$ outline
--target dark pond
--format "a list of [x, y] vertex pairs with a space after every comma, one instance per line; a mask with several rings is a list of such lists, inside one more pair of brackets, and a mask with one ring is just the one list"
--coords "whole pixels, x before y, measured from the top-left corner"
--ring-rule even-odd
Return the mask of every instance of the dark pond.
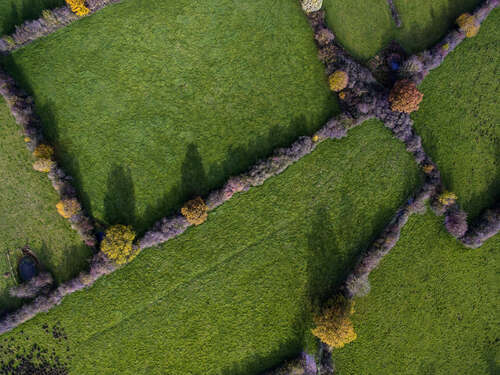
[[30, 256], [25, 256], [20, 260], [19, 265], [19, 273], [20, 277], [23, 282], [28, 281], [34, 277], [38, 274], [38, 268], [36, 263], [34, 259]]

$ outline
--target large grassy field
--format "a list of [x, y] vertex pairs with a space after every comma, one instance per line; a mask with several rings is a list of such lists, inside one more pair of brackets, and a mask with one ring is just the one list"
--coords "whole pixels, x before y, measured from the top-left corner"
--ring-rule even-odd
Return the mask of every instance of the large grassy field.
[[500, 59], [500, 11], [496, 9], [484, 23], [478, 36], [464, 42], [447, 58], [442, 66], [431, 73], [420, 87], [424, 97], [420, 110], [413, 115], [416, 129], [423, 138], [424, 147], [437, 164], [442, 174], [445, 185], [451, 190], [457, 193], [461, 205], [474, 218], [484, 209], [500, 199], [500, 111], [498, 105], [498, 99], [500, 95], [499, 73]]
[[[413, 218], [405, 228], [400, 242], [372, 276], [372, 291], [369, 296], [358, 300], [355, 322], [358, 340], [333, 354], [340, 375], [355, 374], [464, 374], [487, 375], [498, 374], [500, 370], [499, 323], [499, 288], [500, 234], [494, 237], [478, 250], [468, 250], [455, 241], [443, 228], [441, 219], [429, 215]], [[420, 111], [413, 114], [417, 129], [423, 138], [425, 148], [438, 164], [447, 187], [458, 193], [460, 203], [473, 219], [483, 210], [499, 200], [500, 182], [500, 137], [498, 101], [499, 22], [500, 14], [498, 10], [492, 13], [476, 38], [466, 41], [450, 55], [443, 65], [431, 73], [421, 87], [425, 95]]]
[[[329, 93], [308, 25], [297, 1], [221, 1], [178, 2], [126, 0], [16, 52], [6, 63], [10, 71], [33, 93], [49, 137], [56, 144], [59, 157], [75, 178], [86, 205], [100, 221], [132, 223], [141, 232], [156, 219], [177, 208], [188, 197], [220, 185], [229, 174], [237, 173], [274, 148], [318, 127], [337, 109], [334, 97]], [[371, 121], [354, 130], [342, 141], [326, 141], [312, 154], [260, 187], [238, 196], [209, 215], [208, 222], [157, 248], [145, 250], [132, 264], [101, 280], [91, 289], [68, 296], [63, 304], [0, 337], [0, 348], [41, 346], [56, 353], [74, 374], [194, 374], [253, 375], [299, 352], [310, 338], [310, 312], [345, 276], [357, 255], [373, 241], [402, 202], [421, 182], [412, 158], [381, 124]], [[466, 250], [444, 230], [441, 219], [428, 214], [411, 218], [399, 243], [371, 277], [372, 293], [358, 301], [354, 322], [359, 339], [333, 354], [339, 374], [498, 374], [498, 268], [500, 239], [498, 235], [477, 251]], [[446, 185], [459, 194], [459, 202], [473, 217], [496, 200], [500, 189], [497, 70], [499, 10], [494, 11], [477, 38], [466, 41], [420, 86], [426, 97], [414, 119], [426, 149], [440, 167]], [[29, 155], [6, 109], [0, 106], [0, 120], [10, 125], [2, 131], [0, 166], [7, 182], [0, 187], [0, 217], [8, 217], [0, 246], [18, 246], [21, 230], [30, 233], [56, 274], [63, 279], [79, 268], [85, 253], [77, 249], [68, 258], [66, 250], [79, 242], [53, 208], [57, 199], [45, 177], [30, 170]], [[476, 7], [478, 0], [396, 0], [405, 27], [395, 29], [385, 0], [366, 2], [325, 0], [329, 23], [341, 43], [356, 56], [367, 60], [394, 38], [412, 53], [433, 44], [445, 34], [458, 14]], [[21, 213], [16, 201], [22, 197], [29, 212]], [[39, 199], [33, 216], [33, 194]], [[0, 271], [8, 266], [0, 257]]]
[[363, 60], [369, 59], [386, 46], [391, 40], [396, 40], [410, 53], [418, 52], [436, 43], [453, 27], [457, 16], [466, 11], [472, 11], [482, 0], [394, 0], [395, 4], [400, 14], [402, 22], [402, 28], [397, 28], [391, 17], [390, 11], [386, 0], [372, 0], [368, 1], [350, 0], [324, 0], [324, 6], [327, 12], [327, 19], [330, 27], [336, 35], [338, 41], [354, 56]]
[[5, 278], [3, 275], [11, 270], [7, 255], [10, 251], [11, 265], [15, 272], [19, 251], [15, 251], [28, 243], [36, 254], [43, 265], [52, 272], [58, 281], [69, 279], [79, 272], [85, 265], [85, 259], [90, 255], [89, 250], [82, 242], [76, 232], [71, 229], [69, 223], [57, 214], [55, 206], [58, 201], [58, 196], [53, 189], [46, 175], [34, 171], [31, 167], [32, 159], [24, 144], [22, 136], [18, 126], [14, 122], [6, 105], [3, 100], [0, 104], [0, 245], [0, 311], [4, 308], [11, 308], [17, 305], [14, 300], [7, 298], [7, 288], [15, 283], [14, 277]]
[[423, 216], [413, 217], [403, 231], [401, 240], [371, 276], [372, 290], [368, 297], [357, 299], [353, 320], [358, 336], [356, 341], [333, 353], [339, 375], [365, 375], [394, 374], [417, 375], [431, 374], [436, 375], [491, 375], [498, 374], [500, 369], [500, 350], [498, 339], [500, 334], [499, 299], [500, 236], [495, 236], [478, 250], [467, 250], [451, 237], [443, 228], [441, 220], [430, 213]]
[[336, 109], [336, 100], [328, 89], [322, 65], [317, 59], [311, 31], [298, 2], [285, 0], [270, 3], [264, 0], [252, 1], [215, 0], [167, 2], [163, 1], [127, 0], [101, 11], [14, 53], [7, 66], [17, 79], [33, 93], [48, 136], [55, 144], [63, 165], [76, 179], [86, 206], [97, 219], [107, 223], [131, 223], [141, 232], [162, 216], [179, 208], [182, 203], [194, 194], [202, 194], [222, 184], [229, 175], [241, 172], [279, 145], [287, 144], [301, 134], [314, 132]]
[[[235, 198], [209, 215], [207, 223], [158, 248], [146, 250], [131, 264], [100, 281], [90, 290], [70, 295], [61, 306], [39, 316], [11, 333], [0, 337], [0, 342], [24, 342], [26, 347], [36, 342], [51, 350], [53, 344], [63, 359], [68, 346], [69, 365], [73, 374], [244, 374], [257, 373], [300, 351], [309, 322], [309, 300], [320, 301], [344, 278], [356, 255], [373, 241], [397, 208], [420, 183], [420, 177], [411, 157], [379, 122], [369, 122], [354, 130], [343, 141], [326, 141], [315, 152], [265, 184]], [[68, 340], [49, 340], [41, 326], [46, 322], [64, 328]]]

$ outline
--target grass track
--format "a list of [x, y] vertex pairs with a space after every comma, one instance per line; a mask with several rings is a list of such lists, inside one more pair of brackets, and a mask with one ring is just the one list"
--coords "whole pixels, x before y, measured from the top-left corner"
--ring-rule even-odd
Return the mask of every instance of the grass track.
[[[344, 277], [358, 252], [369, 244], [385, 225], [395, 210], [419, 184], [419, 175], [411, 157], [380, 123], [370, 122], [354, 130], [343, 141], [326, 141], [312, 154], [263, 186], [238, 196], [209, 215], [207, 223], [158, 248], [146, 250], [127, 267], [101, 280], [90, 290], [72, 295], [47, 315], [42, 314], [20, 328], [35, 342], [51, 345], [40, 327], [45, 322], [59, 322], [68, 335], [68, 341], [54, 347], [63, 355], [67, 344], [72, 356], [71, 369], [74, 374], [157, 374], [235, 374], [256, 373], [299, 351], [308, 322], [308, 296], [320, 301]], [[0, 338], [0, 342], [15, 337], [19, 329]]]
[[110, 7], [15, 52], [7, 64], [15, 77], [33, 93], [48, 136], [55, 143], [64, 167], [75, 177], [86, 205], [96, 218], [107, 223], [131, 223], [142, 233], [156, 220], [174, 210], [194, 194], [203, 194], [222, 184], [229, 175], [240, 173], [261, 157], [266, 156], [277, 146], [287, 144], [300, 135], [313, 132], [336, 111], [336, 100], [327, 87], [322, 65], [316, 58], [316, 50], [310, 29], [298, 3], [286, 0], [279, 0], [270, 5], [268, 1], [203, 0], [195, 3], [185, 0], [173, 3], [163, 1], [127, 0]]
[[[19, 127], [15, 124], [5, 103], [0, 103], [0, 219], [0, 309], [7, 307], [14, 307], [17, 303], [7, 297], [7, 288], [13, 284], [14, 279], [4, 279], [3, 274], [10, 270], [6, 255], [7, 250], [11, 250], [13, 255], [15, 249], [28, 244], [32, 247], [43, 265], [51, 271], [58, 281], [67, 280], [79, 272], [85, 265], [85, 260], [90, 254], [89, 250], [82, 242], [76, 232], [71, 229], [69, 223], [57, 214], [55, 206], [58, 201], [58, 197], [45, 174], [35, 172], [31, 167], [32, 159], [24, 144]], [[16, 268], [16, 256], [11, 256], [12, 266]]]

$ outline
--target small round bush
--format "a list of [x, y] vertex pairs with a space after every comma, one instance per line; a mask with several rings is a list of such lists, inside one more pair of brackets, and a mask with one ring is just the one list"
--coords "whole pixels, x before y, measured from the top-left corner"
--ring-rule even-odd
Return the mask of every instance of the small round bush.
[[329, 76], [329, 85], [331, 90], [337, 92], [339, 92], [346, 88], [348, 83], [348, 75], [345, 71], [337, 70]]
[[199, 225], [206, 221], [208, 214], [207, 215], [208, 208], [207, 206], [201, 197], [198, 197], [189, 201], [182, 207], [181, 212], [185, 217], [190, 224]]
[[314, 317], [314, 322], [316, 326], [311, 332], [324, 343], [334, 348], [341, 348], [346, 344], [355, 340], [357, 336], [354, 329], [350, 316], [354, 311], [354, 303], [341, 295], [337, 295], [334, 299], [329, 302], [327, 306], [320, 315]]
[[478, 34], [480, 27], [480, 25], [475, 16], [472, 15], [468, 13], [465, 13], [458, 17], [456, 21], [461, 31], [465, 32], [468, 38], [476, 36]]
[[52, 158], [54, 154], [54, 150], [51, 146], [44, 144], [39, 144], [35, 149], [33, 153], [33, 156], [37, 158], [44, 159], [52, 159]]
[[74, 13], [81, 17], [82, 17], [89, 14], [90, 10], [85, 5], [85, 0], [65, 0], [67, 4], [71, 9]]
[[319, 11], [321, 9], [323, 0], [301, 0], [302, 7], [305, 12], [308, 13]]
[[455, 193], [447, 191], [445, 191], [440, 195], [438, 199], [439, 203], [440, 203], [445, 206], [449, 206], [455, 203], [457, 199], [457, 197]]
[[416, 84], [414, 82], [405, 79], [396, 82], [390, 93], [389, 97], [389, 101], [391, 104], [391, 110], [399, 112], [411, 113], [419, 109], [419, 105], [423, 98], [423, 94], [417, 88]]
[[70, 199], [61, 200], [61, 201], [57, 203], [56, 207], [59, 214], [65, 218], [70, 218], [81, 210], [81, 207], [78, 201], [74, 198]]
[[140, 251], [139, 248], [135, 249], [133, 245], [133, 241], [136, 235], [131, 226], [127, 226], [118, 224], [110, 227], [106, 231], [105, 236], [101, 244], [101, 251], [111, 260], [120, 265], [127, 263], [134, 259]]
[[56, 163], [52, 160], [48, 159], [37, 159], [33, 165], [33, 169], [39, 172], [48, 173]]

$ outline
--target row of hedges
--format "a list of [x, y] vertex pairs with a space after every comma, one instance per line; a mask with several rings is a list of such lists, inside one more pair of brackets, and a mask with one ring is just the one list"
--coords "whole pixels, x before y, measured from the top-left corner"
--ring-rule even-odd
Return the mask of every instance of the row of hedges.
[[22, 128], [25, 142], [27, 147], [32, 153], [35, 160], [33, 166], [35, 170], [46, 173], [54, 188], [58, 193], [60, 197], [60, 201], [56, 207], [57, 211], [64, 217], [70, 221], [72, 228], [78, 231], [83, 240], [88, 246], [93, 247], [98, 243], [94, 231], [94, 227], [92, 219], [86, 214], [78, 200], [76, 190], [71, 183], [72, 178], [64, 172], [55, 160], [54, 155], [54, 149], [48, 143], [43, 135], [41, 122], [35, 111], [33, 99], [17, 86], [14, 80], [3, 71], [0, 66], [0, 95], [5, 99], [16, 122]]
[[0, 53], [9, 53], [37, 39], [50, 34], [72, 23], [82, 17], [86, 16], [95, 12], [110, 4], [119, 2], [122, 0], [66, 0], [67, 5], [50, 10], [44, 10], [41, 17], [35, 20], [29, 20], [20, 25], [16, 26], [14, 34], [6, 35], [0, 38]]
[[418, 84], [428, 75], [430, 71], [440, 66], [448, 54], [454, 50], [464, 39], [472, 37], [478, 33], [481, 23], [486, 19], [490, 12], [499, 5], [499, 0], [485, 0], [481, 6], [480, 6], [471, 14], [466, 13], [457, 18], [458, 29], [452, 31], [445, 36], [443, 40], [430, 49], [409, 57], [403, 64], [400, 72], [401, 78], [411, 80]]
[[[351, 58], [335, 41], [334, 33], [326, 26], [324, 11], [306, 12], [319, 48], [319, 58], [324, 62], [331, 90], [338, 93], [343, 109], [353, 116], [365, 115], [377, 117], [390, 129], [394, 136], [404, 143], [408, 152], [412, 153], [417, 164], [424, 173], [425, 181], [421, 189], [400, 208], [380, 236], [367, 251], [362, 254], [353, 270], [340, 288], [340, 293], [324, 307], [321, 314], [315, 318], [316, 328], [312, 331], [321, 341], [332, 347], [340, 347], [356, 338], [349, 316], [353, 313], [349, 301], [356, 296], [366, 295], [370, 289], [368, 278], [370, 274], [397, 243], [402, 229], [412, 214], [424, 212], [426, 208], [426, 202], [431, 200], [435, 212], [440, 204], [445, 215], [445, 228], [465, 245], [471, 247], [477, 247], [500, 230], [500, 208], [487, 210], [477, 226], [468, 230], [465, 212], [459, 209], [454, 196], [445, 192], [442, 184], [440, 172], [423, 148], [421, 138], [416, 134], [409, 114], [417, 110], [423, 97], [417, 86], [429, 71], [441, 64], [447, 53], [452, 50], [466, 37], [474, 36], [477, 32], [480, 24], [497, 4], [498, 0], [488, 0], [472, 15], [463, 15], [457, 21], [461, 30], [451, 32], [445, 40], [429, 51], [425, 51], [418, 57], [412, 57], [406, 61], [400, 73], [401, 77], [389, 91], [375, 80], [369, 71]], [[394, 4], [389, 0], [389, 6]]]

